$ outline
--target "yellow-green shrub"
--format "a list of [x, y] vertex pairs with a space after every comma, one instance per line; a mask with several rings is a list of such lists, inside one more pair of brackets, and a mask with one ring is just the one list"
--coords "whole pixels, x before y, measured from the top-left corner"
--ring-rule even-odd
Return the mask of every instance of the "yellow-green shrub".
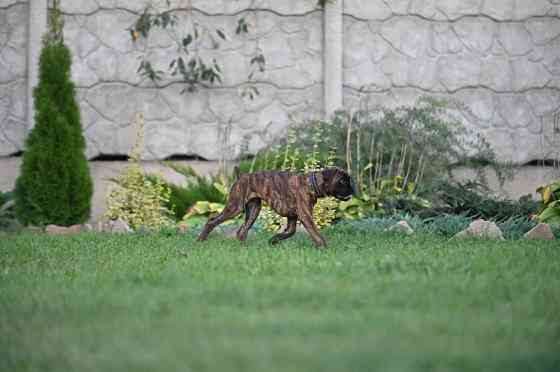
[[171, 225], [170, 211], [165, 207], [170, 197], [170, 190], [160, 178], [156, 177], [154, 181], [148, 180], [140, 165], [140, 155], [143, 144], [144, 132], [143, 133], [144, 122], [143, 117], [140, 113], [135, 121], [138, 128], [137, 139], [129, 158], [130, 164], [113, 180], [117, 185], [109, 194], [107, 200], [107, 210], [105, 217], [109, 219], [121, 219], [129, 224], [133, 229], [143, 227], [150, 229], [159, 229]]

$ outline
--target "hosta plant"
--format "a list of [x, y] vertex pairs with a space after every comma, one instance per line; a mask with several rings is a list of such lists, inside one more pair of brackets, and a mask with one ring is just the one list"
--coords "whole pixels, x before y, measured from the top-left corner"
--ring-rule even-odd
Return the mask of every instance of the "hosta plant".
[[542, 186], [536, 190], [541, 194], [542, 198], [543, 208], [537, 217], [537, 219], [541, 222], [553, 224], [560, 224], [560, 179], [548, 185]]

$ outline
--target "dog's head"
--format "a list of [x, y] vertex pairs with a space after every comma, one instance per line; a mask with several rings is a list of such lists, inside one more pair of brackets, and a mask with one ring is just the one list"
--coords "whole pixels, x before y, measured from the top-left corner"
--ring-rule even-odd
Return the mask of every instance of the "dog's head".
[[320, 172], [322, 180], [322, 189], [327, 196], [331, 196], [341, 200], [349, 200], [352, 196], [357, 194], [355, 184], [351, 176], [347, 172], [340, 168], [336, 167], [329, 167]]

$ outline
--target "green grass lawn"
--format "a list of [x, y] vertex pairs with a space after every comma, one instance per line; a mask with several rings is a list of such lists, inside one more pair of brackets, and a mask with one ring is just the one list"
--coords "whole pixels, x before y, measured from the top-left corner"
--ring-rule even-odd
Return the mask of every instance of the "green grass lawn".
[[269, 234], [252, 234], [246, 247], [215, 232], [206, 243], [194, 243], [194, 236], [131, 235], [127, 236], [85, 235], [70, 238], [23, 235], [0, 238], [0, 371], [280, 371], [509, 371], [560, 371], [560, 246], [559, 242], [489, 241], [450, 242], [435, 236], [400, 237], [343, 226], [324, 233], [332, 249], [325, 253], [317, 251], [303, 234], [274, 249], [266, 244]]

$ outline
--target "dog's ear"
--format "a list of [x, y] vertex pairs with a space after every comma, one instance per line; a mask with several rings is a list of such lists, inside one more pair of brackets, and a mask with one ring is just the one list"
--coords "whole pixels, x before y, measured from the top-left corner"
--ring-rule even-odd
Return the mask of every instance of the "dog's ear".
[[332, 168], [327, 168], [325, 169], [321, 172], [324, 184], [325, 183], [329, 183], [333, 182], [338, 172], [338, 169], [334, 167], [330, 167]]

